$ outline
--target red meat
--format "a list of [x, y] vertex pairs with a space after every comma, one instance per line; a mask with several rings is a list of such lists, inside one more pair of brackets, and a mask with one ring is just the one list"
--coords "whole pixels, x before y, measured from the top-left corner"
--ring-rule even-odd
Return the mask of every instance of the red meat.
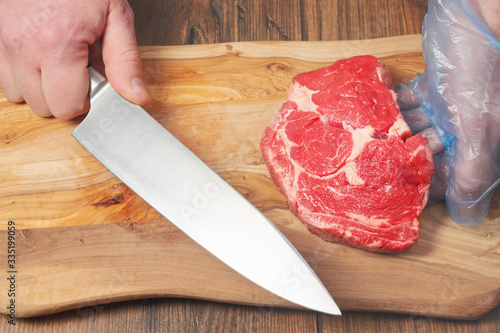
[[331, 66], [298, 75], [293, 79], [286, 102], [265, 132], [261, 142], [261, 150], [273, 180], [287, 199], [290, 209], [311, 231], [327, 241], [337, 242], [374, 252], [399, 252], [416, 243], [418, 238], [418, 218], [427, 202], [433, 167], [432, 156], [425, 137], [421, 135], [412, 136], [410, 129], [404, 121], [396, 102], [396, 95], [391, 89], [390, 74], [382, 63], [372, 56], [359, 56], [337, 61]]

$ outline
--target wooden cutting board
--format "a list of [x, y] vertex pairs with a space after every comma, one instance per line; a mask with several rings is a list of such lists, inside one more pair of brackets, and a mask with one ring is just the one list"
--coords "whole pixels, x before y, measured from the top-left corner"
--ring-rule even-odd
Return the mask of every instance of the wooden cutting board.
[[[260, 136], [285, 100], [289, 84], [295, 74], [331, 64], [335, 60], [360, 54], [373, 54], [383, 60], [391, 72], [395, 83], [407, 81], [424, 68], [421, 52], [421, 36], [413, 35], [400, 37], [360, 41], [236, 43], [226, 44], [141, 48], [146, 83], [154, 99], [147, 111], [267, 216], [298, 249], [316, 272], [343, 311], [353, 310], [382, 311], [465, 319], [476, 318], [500, 304], [500, 194], [494, 196], [488, 218], [478, 226], [470, 228], [460, 227], [451, 221], [443, 205], [427, 207], [420, 218], [421, 232], [419, 243], [402, 254], [375, 254], [341, 245], [325, 242], [314, 236], [288, 210], [285, 200], [271, 181], [259, 150]], [[0, 94], [0, 312], [6, 313], [13, 298], [17, 317], [36, 316], [85, 306], [146, 297], [185, 297], [261, 306], [295, 307], [251, 283], [227, 267], [192, 241], [127, 188], [75, 141], [70, 134], [83, 117], [69, 121], [37, 118], [25, 104], [11, 104]], [[7, 267], [8, 222], [15, 225], [15, 267]], [[9, 297], [6, 291], [13, 287], [16, 297]], [[13, 286], [7, 278], [15, 274]]]

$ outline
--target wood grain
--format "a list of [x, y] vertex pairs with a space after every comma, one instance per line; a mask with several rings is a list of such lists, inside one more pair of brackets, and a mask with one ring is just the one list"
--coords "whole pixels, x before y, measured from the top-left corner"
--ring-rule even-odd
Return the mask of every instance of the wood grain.
[[420, 33], [422, 21], [427, 9], [427, 2], [422, 0], [354, 1], [326, 0], [282, 0], [278, 1], [262, 0], [211, 0], [193, 0], [189, 1], [158, 1], [157, 6], [150, 6], [138, 1], [131, 1], [131, 5], [136, 14], [137, 37], [139, 44], [144, 46], [161, 45], [206, 44], [246, 41], [284, 41], [355, 40], [395, 36]]
[[[423, 68], [418, 35], [364, 41], [233, 43], [189, 46], [141, 48], [146, 82], [155, 100], [147, 109], [158, 121], [273, 221], [313, 267], [342, 310], [382, 311], [441, 317], [469, 319], [481, 316], [499, 303], [500, 269], [497, 263], [500, 255], [499, 196], [495, 196], [488, 219], [478, 227], [466, 229], [453, 223], [442, 205], [427, 208], [421, 217], [421, 236], [417, 245], [399, 255], [380, 255], [325, 242], [312, 235], [288, 210], [285, 200], [271, 181], [259, 150], [260, 137], [285, 99], [290, 80], [295, 74], [325, 66], [337, 59], [363, 53], [377, 55], [392, 72], [394, 83], [405, 82]], [[26, 105], [9, 105], [3, 98], [4, 122], [8, 134], [3, 140], [2, 151], [8, 158], [0, 163], [4, 191], [0, 201], [0, 221], [15, 221], [20, 237], [17, 256], [21, 266], [18, 316], [34, 316], [92, 305], [148, 297], [184, 297], [260, 306], [295, 307], [245, 280], [196, 245], [126, 187], [69, 136], [79, 120], [67, 121], [32, 118]], [[2, 296], [0, 309], [6, 309], [7, 298]], [[0, 281], [0, 289], [7, 289], [7, 281]], [[86, 226], [82, 224], [110, 224], [114, 225]], [[13, 114], [26, 114], [17, 119]], [[43, 152], [51, 144], [49, 152]]]
[[[423, 66], [418, 35], [376, 40], [323, 42], [252, 42], [164, 47], [141, 47], [141, 55], [144, 60], [144, 75], [146, 84], [154, 99], [147, 110], [170, 131], [217, 172], [241, 172], [265, 176], [267, 172], [259, 151], [259, 142], [264, 128], [268, 126], [285, 97], [292, 77], [297, 74], [330, 64], [333, 60], [368, 52], [385, 60], [396, 82], [408, 81]], [[157, 220], [161, 216], [126, 187], [71, 137], [71, 133], [83, 116], [69, 121], [39, 118], [24, 104], [12, 104], [3, 97], [0, 101], [0, 128], [3, 134], [0, 138], [3, 158], [0, 162], [0, 181], [3, 191], [0, 201], [0, 226], [5, 230], [7, 221], [14, 219], [19, 229], [61, 226]], [[213, 130], [224, 127], [224, 132]]]

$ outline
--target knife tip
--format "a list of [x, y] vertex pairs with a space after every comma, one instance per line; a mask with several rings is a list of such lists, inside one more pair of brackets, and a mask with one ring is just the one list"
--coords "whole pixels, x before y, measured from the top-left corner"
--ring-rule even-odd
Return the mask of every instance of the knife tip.
[[340, 310], [336, 305], [334, 302], [333, 306], [328, 307], [318, 311], [320, 312], [331, 315], [339, 316], [343, 315], [342, 314]]
[[330, 299], [326, 302], [313, 308], [313, 310], [326, 314], [331, 315], [341, 316], [342, 315], [341, 311], [333, 299], [334, 298], [329, 297]]
[[317, 279], [305, 289], [305, 293], [293, 299], [288, 299], [293, 302], [311, 310], [326, 314], [331, 315], [341, 316], [342, 314], [334, 299], [321, 282]]

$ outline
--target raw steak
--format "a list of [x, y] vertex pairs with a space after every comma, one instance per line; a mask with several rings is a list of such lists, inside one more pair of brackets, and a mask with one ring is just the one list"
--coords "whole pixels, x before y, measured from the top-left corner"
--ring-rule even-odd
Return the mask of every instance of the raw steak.
[[396, 252], [401, 251], [416, 243], [418, 238], [418, 217], [427, 203], [428, 193], [433, 171], [432, 155], [427, 145], [427, 139], [421, 135], [413, 136], [402, 116], [396, 102], [396, 95], [391, 89], [391, 77], [384, 65], [372, 56], [359, 56], [337, 61], [334, 65], [294, 76], [288, 95], [288, 99], [264, 134], [261, 143], [261, 151], [273, 180], [287, 199], [290, 209], [312, 232], [325, 240], [342, 243], [374, 252]]

